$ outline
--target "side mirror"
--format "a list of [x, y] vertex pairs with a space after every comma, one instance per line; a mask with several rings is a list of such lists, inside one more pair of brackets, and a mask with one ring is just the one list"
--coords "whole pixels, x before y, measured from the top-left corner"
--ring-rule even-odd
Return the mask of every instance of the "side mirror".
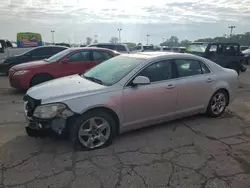
[[66, 64], [67, 64], [71, 61], [69, 59], [65, 59], [61, 61], [61, 63]]
[[150, 81], [148, 77], [142, 76], [139, 76], [135, 77], [132, 83], [134, 84], [132, 85], [146, 85], [150, 84]]

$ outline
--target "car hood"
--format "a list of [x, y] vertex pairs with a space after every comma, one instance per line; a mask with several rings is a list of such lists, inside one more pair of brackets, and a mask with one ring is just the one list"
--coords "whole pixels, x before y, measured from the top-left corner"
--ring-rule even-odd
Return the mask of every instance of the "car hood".
[[42, 100], [42, 104], [56, 102], [61, 102], [62, 100], [66, 100], [71, 99], [75, 97], [87, 95], [95, 93], [100, 92], [100, 90], [103, 90], [108, 87], [93, 82], [83, 78], [79, 75], [74, 75], [70, 76], [64, 77], [43, 83], [33, 87], [28, 90], [27, 93], [31, 98]]
[[43, 60], [39, 60], [41, 61], [35, 61], [24, 63], [17, 65], [16, 65], [12, 68], [16, 70], [21, 70], [33, 68], [45, 65], [46, 63], [47, 65], [47, 62]]

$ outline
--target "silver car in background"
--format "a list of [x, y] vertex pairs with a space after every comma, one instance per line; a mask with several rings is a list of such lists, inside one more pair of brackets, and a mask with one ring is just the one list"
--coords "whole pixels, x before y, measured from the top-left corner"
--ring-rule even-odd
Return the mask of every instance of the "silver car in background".
[[87, 149], [95, 149], [109, 145], [117, 134], [155, 124], [201, 113], [205, 113], [212, 117], [217, 117], [221, 116], [230, 102], [234, 99], [238, 86], [237, 72], [230, 69], [226, 69], [204, 58], [189, 54], [174, 53], [168, 52], [142, 52], [134, 54], [124, 54], [110, 59], [83, 74], [70, 76], [47, 82], [29, 89], [24, 98], [26, 116], [29, 123], [26, 128], [28, 135], [33, 136], [38, 136], [47, 130], [51, 130], [55, 133], [59, 134], [68, 133], [74, 145]]

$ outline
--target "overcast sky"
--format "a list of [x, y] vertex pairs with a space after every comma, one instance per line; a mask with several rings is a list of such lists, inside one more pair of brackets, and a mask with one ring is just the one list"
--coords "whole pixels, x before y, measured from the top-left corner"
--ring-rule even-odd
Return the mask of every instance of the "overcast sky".
[[121, 36], [123, 42], [139, 42], [146, 43], [146, 34], [150, 34], [149, 42], [156, 44], [160, 43], [163, 37], [167, 38], [174, 34], [182, 40], [187, 39], [193, 40], [198, 38], [220, 36], [229, 33], [228, 25], [236, 25], [235, 33], [242, 33], [250, 31], [250, 0], [0, 0], [0, 38], [4, 38], [15, 41], [17, 32], [36, 32], [41, 33], [44, 41], [51, 41], [51, 30], [55, 30], [55, 42], [85, 42], [87, 37], [93, 37], [98, 34], [98, 42], [108, 42], [112, 36], [118, 36], [117, 28], [122, 28]]

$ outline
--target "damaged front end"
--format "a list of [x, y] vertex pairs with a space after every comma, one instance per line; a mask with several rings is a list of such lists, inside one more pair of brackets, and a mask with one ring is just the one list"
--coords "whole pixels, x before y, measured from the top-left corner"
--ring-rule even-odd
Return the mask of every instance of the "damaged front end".
[[76, 114], [70, 110], [67, 105], [66, 105], [62, 103], [57, 103], [41, 105], [41, 100], [38, 100], [34, 99], [27, 95], [25, 95], [23, 99], [24, 99], [25, 103], [24, 104], [25, 115], [28, 122], [29, 123], [26, 129], [27, 134], [32, 137], [43, 137], [47, 136], [51, 133], [55, 133], [55, 134], [60, 136], [64, 134], [68, 123], [71, 118]]

